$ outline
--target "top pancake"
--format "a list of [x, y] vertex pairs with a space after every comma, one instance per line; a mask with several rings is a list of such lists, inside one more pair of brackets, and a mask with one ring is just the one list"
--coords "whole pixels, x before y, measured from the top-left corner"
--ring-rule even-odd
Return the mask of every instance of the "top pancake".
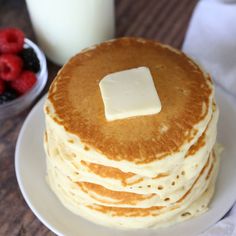
[[[198, 130], [194, 127], [205, 119], [211, 109], [212, 99], [212, 86], [210, 78], [194, 63], [182, 53], [169, 47], [156, 42], [142, 39], [132, 38], [122, 38], [116, 40], [103, 43], [93, 48], [80, 53], [71, 59], [60, 71], [50, 88], [49, 93], [48, 100], [53, 107], [53, 116], [46, 107], [46, 112], [53, 118], [55, 122], [64, 127], [67, 132], [77, 136], [87, 150], [94, 150], [114, 161], [121, 161], [123, 160], [137, 164], [151, 163], [172, 153], [178, 152], [183, 145], [193, 139]], [[104, 107], [99, 87], [100, 80], [106, 75], [114, 72], [142, 66], [146, 66], [150, 69], [162, 106], [161, 112], [154, 115], [142, 116], [108, 122], [105, 118]]]

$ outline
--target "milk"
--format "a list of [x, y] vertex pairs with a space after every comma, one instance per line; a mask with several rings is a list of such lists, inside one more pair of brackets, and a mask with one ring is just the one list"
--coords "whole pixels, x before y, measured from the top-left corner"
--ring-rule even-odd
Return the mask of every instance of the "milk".
[[39, 44], [46, 54], [48, 58], [57, 64], [63, 65], [67, 60], [80, 51], [85, 48], [95, 44], [114, 37], [114, 0], [26, 0], [28, 9], [35, 33], [38, 40]]

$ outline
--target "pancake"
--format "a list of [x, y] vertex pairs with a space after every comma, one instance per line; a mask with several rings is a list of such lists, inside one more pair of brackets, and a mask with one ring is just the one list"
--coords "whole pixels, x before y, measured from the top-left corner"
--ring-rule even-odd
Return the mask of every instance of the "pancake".
[[[56, 146], [54, 140], [48, 140], [51, 153], [59, 169], [63, 171], [65, 175], [69, 176], [74, 181], [84, 181], [102, 185], [113, 190], [140, 193], [156, 193], [165, 196], [169, 189], [171, 190], [183, 187], [183, 183], [190, 185], [195, 181], [193, 177], [197, 176], [207, 161], [207, 157], [211, 151], [216, 139], [216, 126], [218, 118], [218, 110], [215, 111], [207, 128], [194, 146], [189, 150], [189, 154], [185, 158], [181, 168], [167, 172], [163, 172], [152, 178], [142, 176], [129, 172], [127, 173], [123, 172], [116, 168], [106, 166], [83, 161], [75, 158], [73, 156], [65, 147], [57, 144]], [[162, 188], [165, 186], [166, 191]], [[54, 148], [58, 150], [51, 150]]]
[[[135, 207], [142, 208], [154, 206], [167, 206], [179, 201], [196, 183], [198, 180], [198, 190], [199, 192], [201, 187], [199, 179], [204, 179], [204, 176], [207, 176], [213, 165], [213, 158], [210, 154], [206, 163], [199, 174], [191, 185], [184, 187], [178, 190], [173, 189], [169, 191], [168, 195], [164, 197], [157, 194], [152, 193], [143, 195], [144, 194], [140, 194], [122, 191], [114, 191], [106, 188], [100, 185], [95, 184], [87, 182], [74, 182], [67, 176], [60, 172], [56, 165], [52, 167], [56, 173], [58, 184], [61, 184], [66, 190], [68, 192], [81, 201], [85, 203], [92, 202], [90, 203], [102, 204], [105, 206], [110, 206]], [[204, 186], [207, 184], [203, 181], [202, 184]], [[48, 165], [52, 165], [50, 162]]]
[[95, 204], [81, 204], [78, 198], [71, 198], [69, 192], [63, 190], [63, 187], [59, 184], [55, 184], [54, 182], [57, 178], [52, 178], [54, 171], [49, 171], [48, 180], [51, 187], [63, 204], [74, 213], [82, 216], [96, 223], [111, 227], [115, 227], [127, 229], [152, 227], [153, 228], [164, 227], [196, 216], [206, 211], [209, 202], [212, 197], [219, 163], [219, 156], [216, 155], [213, 164], [213, 168], [208, 169], [207, 175], [201, 176], [209, 183], [204, 185], [202, 189], [199, 189], [198, 181], [186, 194], [183, 198], [178, 201], [175, 205], [171, 205], [167, 207], [154, 206], [149, 208], [129, 208], [111, 207]]
[[[44, 110], [46, 126], [44, 140], [47, 168], [47, 179], [50, 187], [66, 208], [79, 215], [98, 224], [124, 229], [151, 228], [164, 227], [194, 217], [206, 211], [213, 193], [218, 169], [219, 155], [215, 154], [214, 147], [216, 140], [219, 111], [214, 98], [214, 87], [209, 75], [183, 53], [171, 47], [154, 41], [137, 38], [123, 38], [109, 41], [85, 50], [75, 56], [61, 69], [50, 87]], [[144, 66], [149, 68], [162, 105], [161, 113], [134, 117], [112, 121], [107, 121], [105, 117], [104, 106], [99, 87], [99, 83], [103, 77], [111, 73]]]
[[[46, 108], [46, 113], [57, 127], [58, 135], [64, 135], [63, 140], [71, 140], [70, 147], [77, 154], [89, 161], [116, 167], [126, 172], [138, 173], [141, 171], [152, 178], [157, 175], [156, 171], [163, 162], [170, 169], [184, 157], [188, 149], [200, 137], [211, 117], [212, 111], [213, 87], [209, 76], [203, 73], [201, 69], [182, 53], [164, 46], [156, 42], [131, 38], [123, 38], [110, 42], [106, 42], [90, 50], [80, 53], [69, 61], [58, 74], [50, 88]], [[147, 66], [150, 70], [162, 104], [162, 111], [155, 115], [137, 117], [109, 122], [105, 120], [104, 109], [98, 84], [103, 77], [110, 73], [140, 66]]]

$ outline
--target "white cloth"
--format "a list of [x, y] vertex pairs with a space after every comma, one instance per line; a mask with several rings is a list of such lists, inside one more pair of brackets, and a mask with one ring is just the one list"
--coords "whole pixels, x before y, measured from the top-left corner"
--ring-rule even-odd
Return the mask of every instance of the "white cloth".
[[227, 3], [227, 1], [203, 0], [197, 4], [190, 23], [183, 46], [183, 51], [190, 55], [200, 63], [213, 77], [216, 82], [230, 93], [236, 97], [236, 1], [233, 3]]
[[[183, 51], [194, 59], [211, 74], [217, 85], [224, 89], [229, 94], [229, 98], [236, 104], [236, 0], [202, 0], [198, 2], [189, 25], [183, 45]], [[236, 203], [231, 211], [220, 221], [218, 222], [204, 233], [200, 236], [236, 236]]]
[[228, 214], [222, 220], [218, 222], [208, 230], [200, 235], [201, 236], [235, 236], [236, 234], [236, 205], [234, 205], [234, 206]]

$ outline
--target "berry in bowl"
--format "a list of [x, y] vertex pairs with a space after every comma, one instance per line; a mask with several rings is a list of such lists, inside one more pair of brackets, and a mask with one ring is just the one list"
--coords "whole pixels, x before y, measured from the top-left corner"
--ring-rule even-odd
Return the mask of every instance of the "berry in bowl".
[[15, 28], [8, 28], [6, 29], [0, 29], [0, 120], [16, 115], [29, 107], [42, 91], [46, 84], [48, 76], [46, 60], [44, 53], [40, 50], [38, 46], [28, 39], [24, 37], [24, 33], [20, 30]]

